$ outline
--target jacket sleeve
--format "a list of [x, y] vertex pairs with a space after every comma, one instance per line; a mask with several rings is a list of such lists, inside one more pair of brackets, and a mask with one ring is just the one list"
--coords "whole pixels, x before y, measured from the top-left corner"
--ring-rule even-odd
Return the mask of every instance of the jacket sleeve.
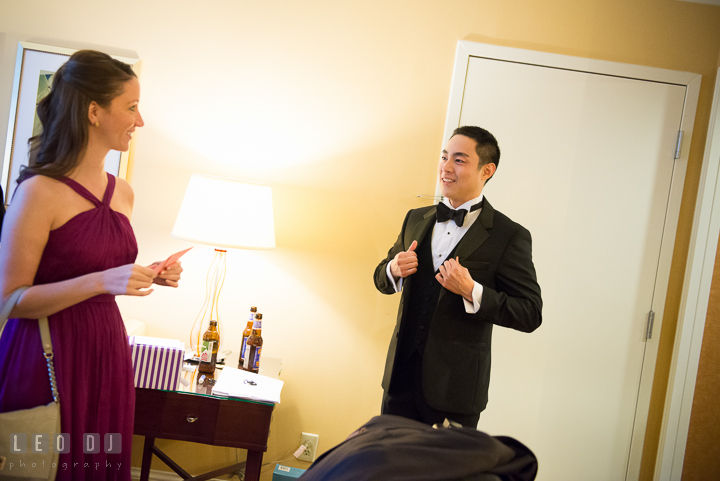
[[525, 332], [532, 332], [540, 326], [542, 321], [542, 303], [540, 287], [537, 281], [535, 269], [532, 260], [532, 242], [530, 232], [521, 226], [511, 238], [499, 261], [495, 275], [495, 284], [493, 288], [483, 284], [483, 293], [480, 308], [477, 314], [484, 321]]

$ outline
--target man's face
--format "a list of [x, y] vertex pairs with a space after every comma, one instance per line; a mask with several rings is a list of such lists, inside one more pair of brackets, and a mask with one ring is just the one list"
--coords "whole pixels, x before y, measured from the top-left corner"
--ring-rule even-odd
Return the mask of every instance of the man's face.
[[452, 206], [456, 208], [462, 204], [480, 195], [486, 180], [494, 173], [494, 164], [487, 164], [479, 170], [477, 165], [481, 162], [475, 148], [477, 144], [474, 140], [462, 135], [455, 135], [448, 142], [442, 154], [439, 166], [439, 173], [442, 195], [448, 199]]

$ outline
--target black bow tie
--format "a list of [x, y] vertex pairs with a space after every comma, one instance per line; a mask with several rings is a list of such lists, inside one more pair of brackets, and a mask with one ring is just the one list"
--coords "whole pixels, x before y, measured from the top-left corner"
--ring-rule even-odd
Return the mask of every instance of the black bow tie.
[[[445, 222], [453, 219], [457, 226], [462, 227], [465, 217], [468, 212], [466, 209], [460, 209], [456, 210], [452, 209], [442, 202], [437, 205], [437, 222]], [[479, 202], [471, 207], [470, 212], [477, 210], [482, 206], [483, 202]]]

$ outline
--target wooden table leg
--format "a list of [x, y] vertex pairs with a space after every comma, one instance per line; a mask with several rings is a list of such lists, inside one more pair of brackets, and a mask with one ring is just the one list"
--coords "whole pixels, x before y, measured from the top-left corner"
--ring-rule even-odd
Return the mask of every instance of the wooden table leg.
[[148, 481], [152, 458], [154, 442], [155, 438], [149, 437], [145, 437], [142, 462], [141, 471], [140, 481]]
[[247, 455], [247, 460], [245, 478], [246, 481], [259, 481], [263, 455], [263, 451], [256, 451], [248, 450]]

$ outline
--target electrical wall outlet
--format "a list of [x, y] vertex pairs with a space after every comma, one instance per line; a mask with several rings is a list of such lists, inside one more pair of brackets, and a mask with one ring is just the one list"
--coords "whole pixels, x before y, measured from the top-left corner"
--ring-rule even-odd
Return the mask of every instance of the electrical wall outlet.
[[315, 434], [305, 433], [303, 431], [301, 439], [301, 445], [306, 445], [304, 452], [297, 458], [300, 460], [314, 462], [316, 457], [319, 438], [319, 435]]

